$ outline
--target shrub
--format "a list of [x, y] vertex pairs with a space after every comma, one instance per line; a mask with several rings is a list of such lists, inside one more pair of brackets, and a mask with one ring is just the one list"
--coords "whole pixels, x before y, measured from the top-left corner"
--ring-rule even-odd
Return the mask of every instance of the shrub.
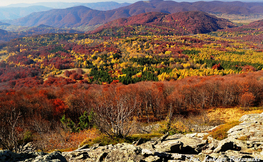
[[81, 75], [85, 72], [80, 68], [78, 68], [76, 71], [77, 74]]
[[209, 132], [208, 136], [212, 136], [214, 139], [221, 140], [227, 138], [227, 131], [233, 127], [241, 123], [238, 121], [234, 121], [232, 122], [221, 125], [217, 127], [211, 131]]
[[69, 77], [71, 74], [71, 72], [67, 70], [64, 72], [64, 76]]
[[245, 109], [245, 110], [252, 105], [255, 100], [255, 96], [250, 92], [245, 92], [241, 97], [241, 104]]
[[76, 124], [69, 118], [66, 118], [64, 114], [61, 119], [62, 120], [60, 120], [63, 125], [71, 131], [69, 132], [80, 132], [78, 131], [88, 129], [95, 126], [93, 121], [95, 114], [93, 111], [90, 111], [89, 115], [86, 111], [79, 117], [79, 122], [80, 123]]
[[51, 131], [47, 133], [41, 135], [35, 136], [35, 138], [39, 138], [35, 141], [35, 145], [40, 149], [43, 151], [47, 151], [49, 152], [54, 150], [67, 151], [71, 151], [77, 149], [81, 142], [87, 138], [94, 139], [99, 136], [100, 136], [100, 132], [96, 129], [94, 128], [78, 132], [74, 133], [62, 130], [58, 128], [56, 131]]

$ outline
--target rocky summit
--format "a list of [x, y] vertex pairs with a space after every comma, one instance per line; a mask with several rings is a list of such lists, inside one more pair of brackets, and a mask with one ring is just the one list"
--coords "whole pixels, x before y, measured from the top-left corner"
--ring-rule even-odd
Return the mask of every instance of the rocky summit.
[[166, 134], [160, 138], [144, 143], [140, 141], [136, 141], [132, 144], [125, 143], [121, 143], [114, 145], [101, 146], [100, 144], [96, 144], [91, 147], [83, 146], [82, 147], [70, 152], [53, 152], [48, 154], [36, 152], [14, 153], [10, 151], [0, 151], [0, 162], [15, 161], [28, 161], [37, 162], [41, 161], [64, 162], [68, 161], [85, 162], [138, 162], [136, 161], [145, 162], [161, 162], [198, 161], [231, 161], [235, 162], [244, 161], [263, 161], [263, 113], [259, 114], [244, 115], [240, 120], [240, 124], [232, 128], [228, 132], [228, 137], [222, 141], [214, 139], [210, 136], [203, 138], [209, 134], [207, 133], [196, 133], [183, 135], [181, 134], [170, 135]]

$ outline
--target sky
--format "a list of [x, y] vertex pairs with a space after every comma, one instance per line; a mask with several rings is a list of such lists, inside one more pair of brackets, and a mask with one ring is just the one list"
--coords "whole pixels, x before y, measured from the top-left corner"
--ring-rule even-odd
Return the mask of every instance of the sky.
[[[87, 3], [98, 2], [113, 1], [121, 3], [124, 2], [133, 3], [140, 0], [58, 0], [56, 1], [52, 0], [0, 0], [0, 6], [6, 6], [12, 4], [25, 3], [29, 3], [46, 2], [78, 2]], [[201, 1], [199, 0], [174, 0], [179, 2], [183, 1], [187, 1], [191, 2], [196, 1]], [[256, 1], [263, 2], [263, 0], [237, 0], [240, 1]], [[233, 0], [220, 0], [223, 1], [235, 1]], [[204, 1], [212, 1], [210, 0], [201, 0]]]

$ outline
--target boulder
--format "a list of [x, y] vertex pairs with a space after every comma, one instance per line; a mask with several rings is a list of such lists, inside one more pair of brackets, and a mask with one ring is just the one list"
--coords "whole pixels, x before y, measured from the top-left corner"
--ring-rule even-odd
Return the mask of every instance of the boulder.
[[149, 150], [154, 151], [155, 149], [155, 147], [151, 141], [149, 141], [140, 145], [139, 146], [140, 148]]
[[221, 154], [214, 154], [206, 155], [204, 154], [200, 154], [194, 157], [200, 160], [200, 161], [207, 162], [209, 161], [214, 162], [218, 162], [229, 161], [229, 157], [226, 156]]
[[138, 141], [134, 141], [133, 144], [133, 145], [137, 146], [143, 143], [143, 141], [141, 137]]
[[175, 135], [171, 135], [166, 138], [166, 140], [175, 140], [179, 139], [185, 135], [182, 134], [173, 134]]
[[146, 162], [161, 162], [162, 161], [160, 157], [156, 156], [150, 156], [146, 158], [143, 160]]
[[202, 153], [206, 154], [210, 154], [214, 151], [213, 150], [217, 148], [219, 143], [219, 140], [213, 139], [212, 137], [208, 137], [208, 139], [207, 137], [208, 143], [202, 151]]
[[46, 155], [40, 155], [35, 158], [33, 162], [46, 162], [50, 161], [55, 162], [53, 161], [62, 162], [67, 162], [66, 158], [63, 156], [62, 156], [61, 152], [57, 151], [55, 151], [51, 153]]
[[29, 152], [31, 153], [15, 153], [11, 151], [7, 150], [0, 150], [0, 162], [13, 161], [24, 161], [24, 160], [33, 158], [37, 157], [39, 153]]
[[204, 136], [208, 135], [208, 133], [190, 133], [192, 134], [188, 134], [184, 135], [187, 137], [191, 137], [204, 138]]
[[179, 153], [181, 152], [183, 147], [183, 143], [177, 140], [172, 141], [172, 140], [170, 141], [165, 141], [157, 145], [155, 145], [155, 150], [158, 152], [162, 152], [175, 153]]
[[208, 141], [207, 140], [203, 140], [199, 138], [192, 137], [188, 137], [187, 136], [183, 137], [177, 140], [183, 143], [183, 148], [181, 153], [186, 153], [190, 154], [188, 153], [195, 154], [199, 153], [204, 149], [204, 145], [205, 147]]
[[164, 141], [169, 135], [169, 132], [167, 132], [167, 133], [154, 142], [154, 145], [158, 143], [160, 143]]
[[104, 159], [108, 154], [109, 153], [104, 152], [100, 154], [97, 159], [96, 162], [102, 162]]
[[20, 146], [19, 149], [19, 153], [31, 153], [36, 151], [36, 149], [33, 144], [32, 142], [29, 142], [23, 146]]
[[171, 159], [174, 160], [185, 160], [186, 158], [186, 156], [182, 154], [176, 153], [172, 153], [171, 155]]
[[223, 139], [225, 140], [220, 141], [217, 147], [214, 151], [214, 153], [224, 152], [228, 150], [233, 150], [240, 151], [241, 149], [241, 147], [237, 145], [236, 141], [235, 140], [230, 138], [230, 140], [228, 137], [227, 139]]
[[113, 149], [109, 152], [105, 158], [105, 161], [108, 162], [113, 162], [111, 161], [117, 162], [130, 161], [128, 160], [138, 161], [142, 160], [144, 158], [142, 154], [141, 155], [142, 149], [133, 145], [125, 143], [121, 143], [123, 144], [117, 144], [114, 149]]
[[146, 149], [142, 149], [142, 154], [141, 152], [142, 155], [148, 157], [146, 156], [154, 155], [154, 152], [150, 150]]

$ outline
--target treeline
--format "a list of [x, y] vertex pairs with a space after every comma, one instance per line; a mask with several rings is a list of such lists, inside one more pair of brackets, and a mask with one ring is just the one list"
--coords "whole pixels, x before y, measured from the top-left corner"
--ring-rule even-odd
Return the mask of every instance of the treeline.
[[54, 87], [24, 88], [17, 91], [2, 91], [0, 95], [0, 131], [1, 136], [0, 144], [5, 148], [4, 138], [9, 140], [11, 135], [18, 137], [26, 131], [30, 131], [36, 133], [44, 133], [56, 128], [61, 125], [60, 119], [65, 115], [65, 117], [71, 119], [74, 123], [78, 122], [80, 116], [85, 112], [89, 113], [94, 111], [94, 123], [103, 131], [108, 133], [122, 136], [128, 133], [125, 125], [135, 119], [142, 122], [160, 120], [164, 119], [170, 114], [174, 115], [179, 114], [187, 116], [192, 113], [198, 113], [205, 109], [215, 107], [227, 107], [242, 106], [246, 108], [250, 106], [262, 106], [263, 94], [263, 83], [262, 79], [263, 71], [251, 73], [245, 73], [237, 75], [202, 77], [189, 77], [178, 81], [160, 82], [142, 82], [134, 84], [124, 85], [119, 83], [103, 85], [87, 84], [75, 84], [58, 87]]

